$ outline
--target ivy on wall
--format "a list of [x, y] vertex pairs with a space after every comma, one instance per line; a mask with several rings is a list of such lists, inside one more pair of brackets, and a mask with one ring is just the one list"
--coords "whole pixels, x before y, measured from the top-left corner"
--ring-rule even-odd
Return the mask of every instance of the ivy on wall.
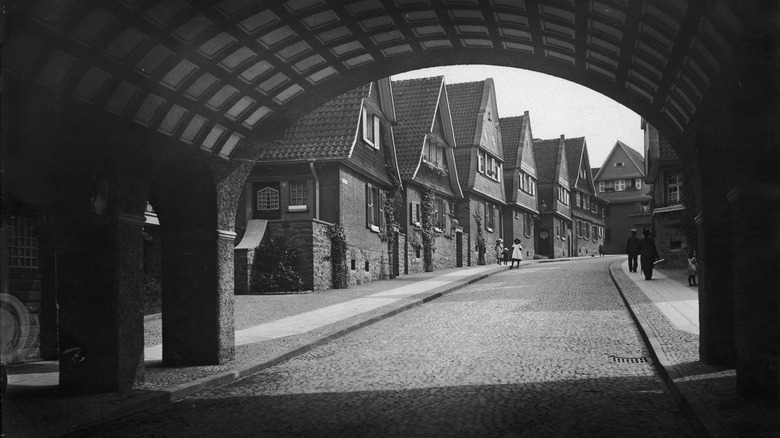
[[435, 249], [435, 235], [434, 226], [435, 204], [435, 193], [432, 186], [425, 186], [423, 190], [421, 202], [422, 230], [421, 228], [423, 251], [424, 267], [426, 272], [433, 272], [433, 253]]
[[347, 244], [345, 231], [341, 225], [337, 223], [328, 227], [328, 233], [331, 243], [331, 254], [332, 278], [333, 288], [339, 289], [348, 287], [347, 274]]
[[476, 224], [476, 235], [475, 240], [476, 242], [475, 249], [478, 253], [478, 264], [485, 265], [484, 257], [486, 249], [485, 240], [483, 230], [483, 215], [479, 204], [473, 214]]

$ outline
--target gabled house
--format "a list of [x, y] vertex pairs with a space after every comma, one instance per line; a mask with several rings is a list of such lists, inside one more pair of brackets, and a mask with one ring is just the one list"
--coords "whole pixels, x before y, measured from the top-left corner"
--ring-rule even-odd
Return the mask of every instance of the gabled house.
[[458, 179], [454, 152], [456, 144], [444, 76], [392, 82], [397, 119], [397, 123], [393, 129], [400, 177], [403, 184], [402, 209], [398, 219], [402, 233], [407, 236], [405, 273], [414, 273], [463, 266], [463, 261], [467, 257], [468, 245], [464, 245], [463, 229], [454, 220], [454, 205], [464, 197]]
[[504, 176], [504, 184], [507, 205], [504, 211], [504, 229], [503, 234], [506, 238], [505, 246], [509, 246], [511, 241], [515, 238], [519, 238], [524, 249], [524, 257], [531, 259], [535, 254], [535, 223], [539, 216], [537, 192], [537, 183], [538, 179], [533, 146], [533, 139], [530, 121], [529, 112], [525, 111], [522, 116], [500, 118], [500, 124], [505, 157]]
[[650, 208], [652, 215], [652, 230], [660, 256], [672, 265], [686, 265], [689, 245], [685, 233], [684, 219], [686, 206], [683, 201], [684, 196], [685, 170], [682, 162], [669, 143], [657, 129], [643, 119], [642, 128], [645, 132], [645, 182], [652, 185], [652, 204]]
[[[340, 224], [344, 230], [347, 247], [345, 275], [338, 283], [352, 285], [397, 275], [402, 256], [388, 252], [384, 206], [385, 194], [393, 188], [392, 177], [398, 178], [391, 124], [396, 121], [390, 80], [385, 79], [363, 85], [328, 102], [300, 119], [274, 141], [260, 146], [256, 162], [245, 184], [237, 218], [237, 232], [245, 237], [236, 248], [255, 248], [263, 233], [258, 231], [258, 221], [265, 225], [265, 234], [284, 237], [288, 247], [297, 251], [297, 272], [303, 280], [304, 289], [329, 289], [333, 284], [328, 228], [332, 224]], [[247, 290], [252, 261], [236, 253], [236, 291], [240, 293]], [[255, 234], [254, 242], [244, 243]]]
[[537, 167], [539, 206], [541, 218], [537, 232], [535, 246], [537, 254], [549, 258], [571, 257], [573, 252], [572, 237], [571, 190], [565, 143], [565, 138], [562, 134], [561, 138], [545, 140], [534, 139], [534, 153]]
[[482, 81], [446, 85], [457, 145], [455, 150], [456, 166], [461, 187], [464, 193], [464, 200], [457, 205], [456, 218], [470, 238], [470, 264], [476, 259], [476, 263], [496, 263], [494, 247], [498, 238], [502, 237], [502, 211], [505, 204], [505, 196], [503, 186], [503, 151], [494, 81], [489, 78]]
[[606, 202], [598, 196], [592, 175], [586, 141], [584, 137], [565, 139], [566, 155], [573, 202], [571, 207], [573, 231], [572, 256], [589, 256], [597, 255], [599, 246], [603, 245], [605, 232], [604, 209]]
[[643, 228], [652, 228], [652, 222], [650, 209], [651, 193], [652, 187], [645, 183], [645, 160], [641, 153], [628, 146], [621, 141], [617, 141], [608, 155], [594, 179], [597, 186], [599, 196], [607, 201], [608, 205], [605, 214], [605, 232], [604, 241], [606, 252], [610, 254], [625, 254], [625, 245], [633, 228], [641, 238]]

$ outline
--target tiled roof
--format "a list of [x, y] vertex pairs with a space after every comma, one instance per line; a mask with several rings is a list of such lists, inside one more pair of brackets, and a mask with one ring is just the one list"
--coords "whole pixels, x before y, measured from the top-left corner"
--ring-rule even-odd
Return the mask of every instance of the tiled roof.
[[443, 76], [392, 82], [393, 93], [396, 111], [397, 124], [393, 129], [399, 169], [402, 179], [412, 178], [420, 162], [425, 135], [429, 133], [434, 120], [438, 99], [440, 95], [443, 80]]
[[464, 190], [473, 189], [473, 178], [471, 170], [472, 160], [472, 148], [466, 148], [456, 147], [454, 150], [455, 161], [460, 185]]
[[538, 184], [552, 184], [556, 182], [556, 167], [558, 163], [559, 138], [546, 140], [534, 139], [533, 143], [535, 156], [538, 180]]
[[521, 132], [524, 116], [516, 116], [514, 117], [500, 118], [499, 123], [501, 131], [504, 153], [505, 167], [519, 167], [520, 165], [518, 153], [521, 146], [522, 140]]
[[480, 81], [446, 85], [452, 119], [454, 127], [456, 142], [460, 146], [474, 146], [477, 123], [477, 117], [482, 103], [485, 81]]
[[642, 154], [638, 151], [619, 141], [618, 143], [623, 146], [629, 156], [636, 164], [639, 169], [644, 169], [644, 158]]
[[675, 161], [680, 160], [676, 152], [666, 138], [659, 132], [659, 154], [662, 161]]
[[580, 166], [586, 142], [584, 137], [579, 137], [575, 138], [565, 138], [565, 149], [567, 157], [569, 180], [572, 185], [577, 181]]
[[591, 173], [593, 178], [595, 179], [596, 176], [600, 170], [600, 168], [598, 167], [594, 168], [591, 168]]
[[369, 96], [370, 84], [366, 84], [341, 95], [326, 103], [300, 119], [290, 128], [286, 130], [274, 141], [262, 147], [257, 161], [296, 160], [301, 160], [329, 158], [333, 159], [348, 158], [357, 132], [362, 100]]

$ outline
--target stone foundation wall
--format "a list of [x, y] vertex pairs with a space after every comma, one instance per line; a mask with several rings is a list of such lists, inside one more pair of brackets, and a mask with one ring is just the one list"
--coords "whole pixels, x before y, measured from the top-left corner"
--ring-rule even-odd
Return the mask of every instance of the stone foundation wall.
[[312, 290], [317, 291], [326, 290], [332, 288], [331, 241], [328, 232], [330, 224], [316, 220], [312, 222], [312, 257], [313, 261], [312, 274]]

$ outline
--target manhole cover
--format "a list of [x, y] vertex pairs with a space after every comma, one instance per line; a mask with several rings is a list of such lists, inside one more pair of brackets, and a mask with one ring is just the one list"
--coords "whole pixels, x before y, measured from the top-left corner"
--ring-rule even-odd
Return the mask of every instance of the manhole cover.
[[622, 357], [611, 355], [610, 358], [612, 362], [619, 363], [626, 363], [630, 364], [643, 363], [650, 363], [650, 357]]

